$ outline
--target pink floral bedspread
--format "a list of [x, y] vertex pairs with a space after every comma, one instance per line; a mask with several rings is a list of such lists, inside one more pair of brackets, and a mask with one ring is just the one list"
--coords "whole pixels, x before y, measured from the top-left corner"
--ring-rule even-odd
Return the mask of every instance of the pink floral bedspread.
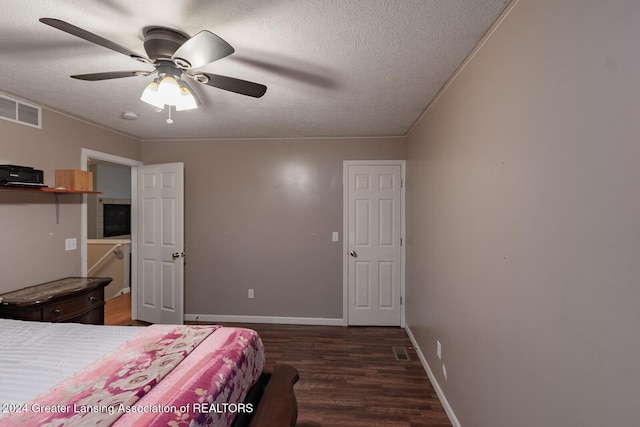
[[132, 339], [84, 369], [0, 420], [0, 425], [57, 426], [87, 426], [91, 425], [124, 427], [133, 426], [229, 426], [238, 412], [253, 412], [253, 407], [242, 403], [248, 390], [258, 378], [264, 366], [264, 351], [262, 343], [256, 332], [248, 329], [207, 326], [152, 325]]

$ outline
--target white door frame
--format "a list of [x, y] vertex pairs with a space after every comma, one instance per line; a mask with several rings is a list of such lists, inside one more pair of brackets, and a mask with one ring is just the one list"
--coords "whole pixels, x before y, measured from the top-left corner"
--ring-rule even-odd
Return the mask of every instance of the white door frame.
[[[84, 171], [88, 171], [88, 163], [89, 159], [99, 160], [122, 165], [130, 167], [131, 173], [131, 260], [131, 285], [132, 289], [137, 289], [137, 214], [137, 176], [133, 167], [143, 165], [142, 161], [131, 159], [89, 149], [81, 148], [81, 162], [80, 169]], [[88, 257], [87, 250], [87, 196], [83, 194], [83, 202], [81, 208], [81, 235], [80, 243], [81, 253], [81, 276], [87, 276], [87, 261]], [[132, 319], [137, 319], [137, 297], [136, 292], [131, 292], [131, 299], [132, 303], [131, 312]]]
[[403, 243], [401, 247], [401, 279], [401, 327], [405, 328], [405, 270], [406, 248], [406, 229], [405, 225], [406, 211], [405, 201], [406, 183], [406, 160], [345, 160], [343, 163], [343, 265], [343, 325], [348, 326], [349, 293], [348, 270], [349, 263], [348, 212], [348, 188], [349, 184], [348, 177], [348, 167], [353, 165], [362, 166], [380, 166], [399, 165], [401, 168], [401, 177], [402, 181], [401, 190], [401, 235]]

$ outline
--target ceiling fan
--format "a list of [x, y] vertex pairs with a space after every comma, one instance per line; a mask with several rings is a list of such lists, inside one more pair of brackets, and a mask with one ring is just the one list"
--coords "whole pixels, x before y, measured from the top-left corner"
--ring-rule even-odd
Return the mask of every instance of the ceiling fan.
[[[261, 84], [226, 76], [203, 72], [196, 69], [234, 53], [235, 49], [219, 36], [204, 30], [192, 37], [180, 31], [166, 27], [156, 26], [147, 27], [143, 29], [145, 57], [121, 45], [61, 20], [52, 18], [40, 18], [40, 22], [88, 41], [131, 57], [136, 60], [155, 67], [155, 71], [115, 71], [76, 75], [70, 77], [87, 81], [96, 81], [157, 74], [158, 76], [145, 90], [141, 99], [163, 109], [165, 104], [176, 106], [176, 110], [196, 108], [199, 102], [188, 85], [181, 77], [186, 76], [200, 83], [239, 94], [259, 98], [265, 94], [267, 87]], [[167, 94], [162, 89], [163, 83], [170, 84], [169, 88], [179, 100], [174, 103], [164, 102], [158, 99], [158, 93]]]

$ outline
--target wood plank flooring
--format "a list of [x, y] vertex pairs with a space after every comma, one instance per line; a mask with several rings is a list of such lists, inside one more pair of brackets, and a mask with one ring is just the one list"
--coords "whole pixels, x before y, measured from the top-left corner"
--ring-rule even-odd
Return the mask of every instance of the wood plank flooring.
[[[310, 326], [262, 324], [225, 324], [225, 326], [239, 326], [252, 328], [259, 333], [265, 346], [267, 370], [276, 364], [289, 364], [297, 368], [300, 374], [300, 379], [295, 387], [299, 408], [297, 427], [442, 427], [451, 425], [404, 330], [400, 328]], [[396, 361], [392, 348], [407, 347], [409, 361]], [[108, 321], [126, 322], [111, 316], [115, 311], [109, 310], [119, 303], [111, 299], [107, 304], [106, 317]]]
[[106, 301], [105, 308], [105, 325], [111, 325], [128, 326], [132, 324], [131, 313], [131, 294], [127, 293]]

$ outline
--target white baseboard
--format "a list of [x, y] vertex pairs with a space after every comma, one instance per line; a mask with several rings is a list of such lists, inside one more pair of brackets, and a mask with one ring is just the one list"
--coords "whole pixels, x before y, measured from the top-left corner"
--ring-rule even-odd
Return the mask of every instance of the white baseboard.
[[127, 287], [120, 289], [115, 295], [110, 298], [109, 299], [109, 300], [126, 294], [131, 292], [131, 288], [130, 287]]
[[327, 326], [344, 326], [344, 319], [326, 318], [289, 317], [257, 316], [225, 315], [193, 314], [184, 314], [184, 321], [222, 322], [233, 323], [253, 323], [276, 324], [318, 325]]
[[453, 426], [454, 427], [461, 427], [460, 423], [456, 417], [445, 395], [435, 377], [409, 327], [405, 325], [405, 329], [409, 337], [426, 372], [442, 405]]

